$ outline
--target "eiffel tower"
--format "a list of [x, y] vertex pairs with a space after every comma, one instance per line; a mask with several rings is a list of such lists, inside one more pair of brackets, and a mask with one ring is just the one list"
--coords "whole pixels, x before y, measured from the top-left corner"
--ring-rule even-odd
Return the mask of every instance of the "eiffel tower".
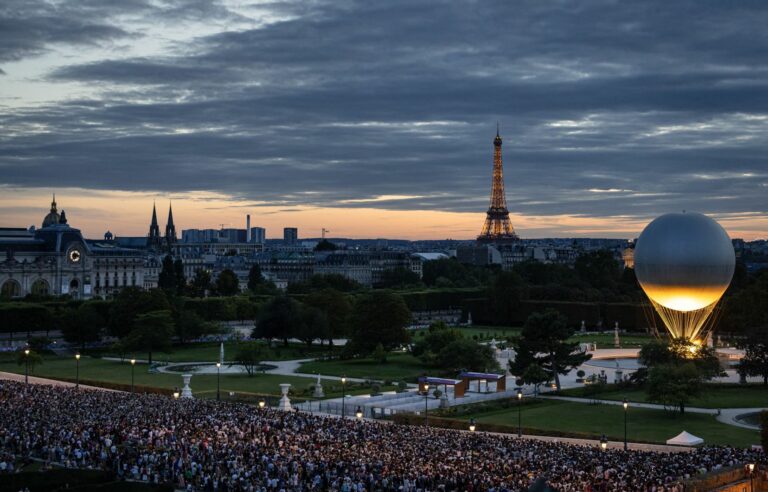
[[497, 126], [497, 132], [494, 142], [494, 158], [493, 167], [492, 190], [489, 208], [487, 212], [487, 216], [480, 234], [476, 240], [480, 243], [501, 243], [518, 241], [519, 237], [515, 232], [513, 227], [509, 219], [509, 214], [506, 203], [503, 174], [502, 153], [501, 149], [502, 145], [502, 138], [500, 137], [498, 125]]

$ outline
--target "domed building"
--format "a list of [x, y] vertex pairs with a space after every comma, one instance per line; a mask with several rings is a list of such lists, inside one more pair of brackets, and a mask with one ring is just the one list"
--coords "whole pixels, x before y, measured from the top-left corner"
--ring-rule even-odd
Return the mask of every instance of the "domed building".
[[61, 218], [57, 211], [57, 205], [55, 197], [55, 193], [52, 200], [50, 211], [44, 218], [42, 224], [42, 228], [53, 226], [59, 224]]
[[143, 251], [118, 246], [112, 241], [95, 241], [85, 239], [79, 230], [68, 225], [66, 215], [63, 209], [59, 214], [54, 194], [49, 213], [43, 219], [41, 228], [0, 228], [0, 298], [22, 298], [28, 295], [47, 296], [68, 295], [76, 299], [111, 296], [128, 286], [144, 287], [145, 255]]

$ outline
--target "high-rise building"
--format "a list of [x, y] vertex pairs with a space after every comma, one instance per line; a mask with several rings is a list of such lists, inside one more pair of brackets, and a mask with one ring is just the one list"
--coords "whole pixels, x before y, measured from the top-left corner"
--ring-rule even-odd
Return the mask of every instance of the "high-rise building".
[[510, 221], [506, 202], [503, 173], [502, 154], [502, 141], [497, 125], [497, 132], [494, 142], [494, 153], [491, 197], [486, 219], [483, 226], [481, 233], [476, 240], [481, 243], [500, 243], [517, 241], [520, 239], [515, 232]]
[[298, 241], [298, 229], [294, 227], [285, 227], [284, 230], [283, 240], [285, 244], [290, 245], [296, 244]]
[[226, 228], [219, 231], [218, 242], [231, 243], [245, 243], [247, 234], [245, 229]]
[[266, 232], [264, 228], [260, 227], [252, 227], [250, 230], [250, 242], [258, 244], [264, 244], [266, 239]]

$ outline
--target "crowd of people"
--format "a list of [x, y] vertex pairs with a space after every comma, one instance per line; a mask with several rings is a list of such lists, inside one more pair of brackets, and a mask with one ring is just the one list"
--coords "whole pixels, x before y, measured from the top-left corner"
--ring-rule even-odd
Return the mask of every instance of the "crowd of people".
[[13, 468], [12, 461], [33, 458], [64, 467], [112, 470], [122, 478], [153, 483], [172, 483], [177, 489], [211, 491], [291, 491], [295, 490], [384, 491], [480, 490], [499, 491], [526, 490], [540, 476], [557, 491], [683, 491], [683, 479], [723, 467], [766, 460], [761, 451], [723, 447], [705, 447], [686, 453], [602, 450], [595, 446], [577, 445], [470, 432], [328, 417], [299, 412], [285, 412], [241, 404], [89, 390], [0, 381], [0, 460]]

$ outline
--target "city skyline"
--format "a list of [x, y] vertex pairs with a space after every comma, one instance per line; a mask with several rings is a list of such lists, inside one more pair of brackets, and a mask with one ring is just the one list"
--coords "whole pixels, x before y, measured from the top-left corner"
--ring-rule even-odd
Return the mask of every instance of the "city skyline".
[[95, 238], [108, 230], [123, 236], [145, 235], [153, 199], [161, 206], [172, 198], [177, 228], [244, 227], [246, 213], [274, 239], [284, 227], [297, 226], [303, 237], [319, 237], [324, 227], [334, 236], [418, 239], [474, 239], [480, 232], [489, 200], [496, 121], [501, 123], [508, 209], [520, 237], [635, 237], [654, 216], [684, 210], [706, 213], [719, 221], [733, 238], [760, 239], [768, 232], [768, 164], [764, 158], [768, 132], [766, 37], [767, 8], [759, 3], [702, 6], [696, 2], [625, 4], [586, 2], [567, 8], [538, 2], [461, 4], [294, 2], [243, 5], [234, 1], [43, 2], [14, 0], [0, 14], [1, 20], [19, 29], [0, 32], [0, 125], [0, 226], [36, 226], [54, 191], [74, 226]]

